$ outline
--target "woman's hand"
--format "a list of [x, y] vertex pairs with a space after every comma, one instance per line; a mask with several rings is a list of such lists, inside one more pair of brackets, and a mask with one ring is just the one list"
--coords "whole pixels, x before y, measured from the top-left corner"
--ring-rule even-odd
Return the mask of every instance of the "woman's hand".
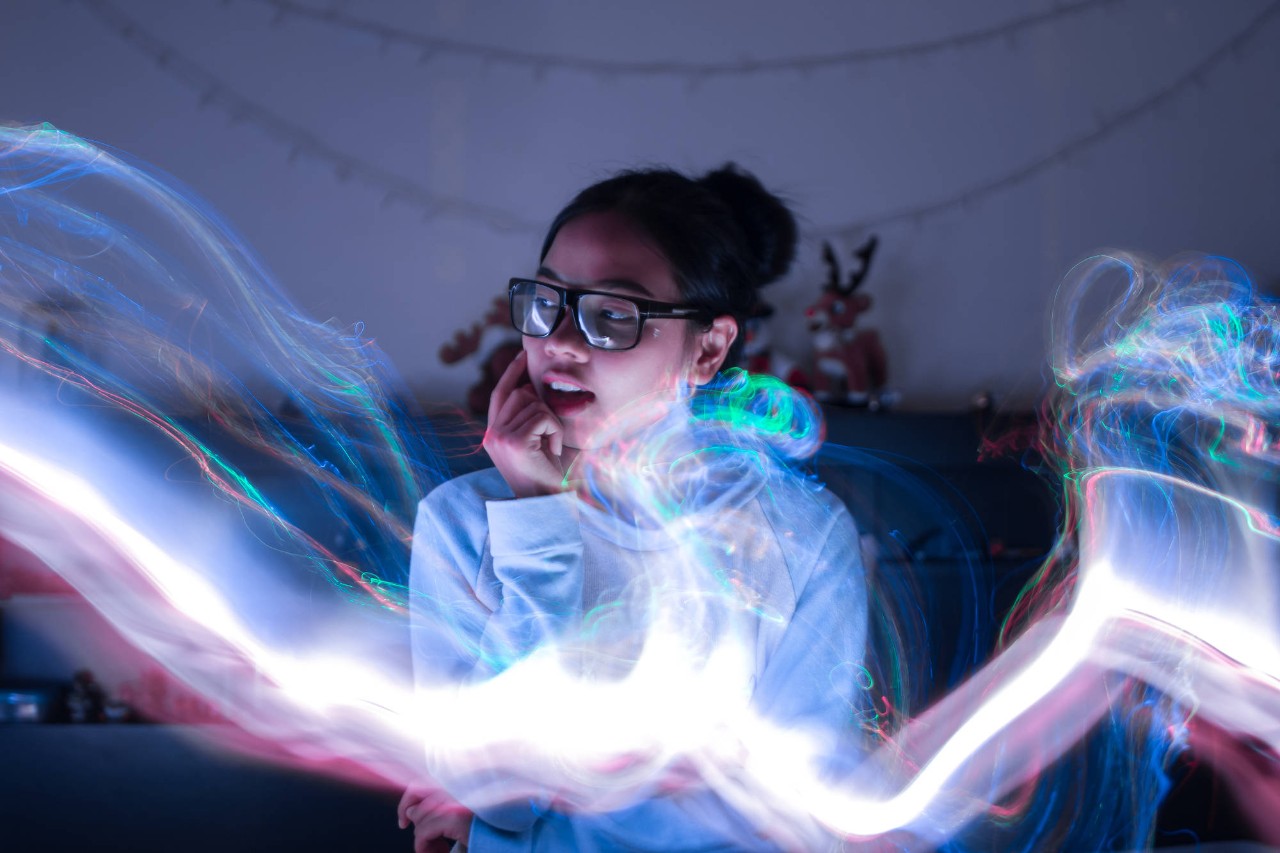
[[397, 810], [400, 829], [414, 825], [414, 853], [432, 853], [451, 849], [455, 841], [465, 848], [469, 841], [470, 825], [473, 817], [472, 813], [442, 790], [411, 787], [403, 793]]
[[563, 426], [551, 410], [536, 394], [527, 372], [527, 355], [523, 350], [510, 364], [499, 380], [490, 398], [489, 419], [483, 446], [517, 498], [556, 493], [564, 489], [564, 471], [561, 459], [563, 448]]

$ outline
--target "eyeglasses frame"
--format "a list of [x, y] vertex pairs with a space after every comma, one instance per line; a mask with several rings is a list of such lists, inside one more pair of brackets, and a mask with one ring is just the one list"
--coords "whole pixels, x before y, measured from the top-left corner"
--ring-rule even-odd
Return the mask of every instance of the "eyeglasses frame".
[[[620, 352], [635, 348], [642, 341], [644, 325], [647, 319], [679, 319], [698, 320], [708, 325], [713, 318], [707, 309], [685, 304], [667, 303], [614, 292], [572, 289], [531, 278], [514, 277], [509, 280], [508, 296], [510, 320], [514, 328], [524, 336], [538, 338], [548, 338], [559, 328], [567, 309], [573, 316], [574, 324], [588, 346], [607, 352]], [[625, 300], [635, 305], [640, 313], [635, 342], [626, 347], [601, 347], [591, 343], [578, 311], [579, 300], [586, 295], [598, 295]], [[523, 284], [531, 284], [548, 288], [556, 292], [560, 298], [557, 316], [545, 335], [537, 335], [524, 332], [515, 314], [514, 293], [516, 287]]]

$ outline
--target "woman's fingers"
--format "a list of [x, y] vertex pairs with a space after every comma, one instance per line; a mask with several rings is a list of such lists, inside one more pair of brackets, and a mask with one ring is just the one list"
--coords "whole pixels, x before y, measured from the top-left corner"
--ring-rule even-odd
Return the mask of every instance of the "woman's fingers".
[[434, 849], [433, 841], [442, 837], [465, 842], [468, 836], [472, 813], [444, 791], [433, 792], [425, 799], [409, 806], [405, 816], [414, 824], [414, 850], [425, 852]]
[[559, 431], [560, 426], [558, 421], [547, 407], [530, 392], [517, 391], [508, 398], [501, 413], [492, 421], [484, 437], [483, 445], [500, 468], [506, 463], [519, 464], [520, 458], [528, 455], [529, 451], [541, 451], [542, 435]]
[[413, 804], [406, 811], [406, 818], [418, 828], [431, 827], [440, 819], [442, 801], [438, 798], [427, 798]]
[[491, 393], [489, 410], [490, 414], [490, 423], [492, 423], [492, 413], [498, 410], [515, 389], [519, 386], [522, 378], [527, 378], [527, 353], [522, 349], [503, 372]]
[[538, 396], [528, 379], [527, 358], [522, 352], [502, 375], [491, 397], [491, 406], [483, 446], [515, 495], [523, 497], [554, 492], [562, 489], [563, 473], [560, 458], [563, 451], [563, 425], [548, 406]]
[[414, 853], [447, 853], [454, 849], [455, 843], [454, 839], [444, 834], [428, 834], [415, 832]]
[[407, 828], [411, 821], [409, 814], [410, 810], [432, 797], [437, 790], [423, 787], [411, 786], [404, 791], [397, 807], [398, 824], [401, 829]]
[[437, 851], [447, 851], [452, 849], [454, 843], [452, 839], [446, 837], [434, 829], [424, 830], [415, 826], [413, 853], [437, 853]]
[[560, 434], [563, 426], [545, 404], [535, 399], [529, 403], [512, 418], [510, 434], [515, 437], [524, 446], [530, 449], [543, 449], [543, 439]]
[[489, 419], [487, 434], [503, 435], [511, 432], [511, 423], [516, 415], [533, 403], [540, 402], [531, 387], [523, 386], [511, 392], [504, 400], [499, 408], [491, 409]]
[[556, 429], [548, 435], [548, 443], [550, 451], [558, 463], [563, 454], [563, 427], [557, 419], [556, 422]]
[[407, 828], [413, 821], [412, 815], [422, 809], [429, 808], [443, 797], [449, 796], [438, 789], [412, 786], [405, 790], [397, 807], [398, 822], [401, 829]]
[[402, 795], [397, 807], [397, 816], [399, 828], [403, 829], [407, 827], [409, 823], [406, 810], [418, 800], [418, 792], [412, 788], [408, 788]]
[[513, 436], [520, 438], [515, 427], [515, 422], [530, 405], [543, 405], [530, 385], [518, 386], [505, 396], [498, 407], [490, 410], [487, 429], [485, 435], [485, 444], [486, 448], [495, 441], [502, 442]]
[[487, 436], [484, 446], [490, 457], [516, 497], [529, 497], [562, 491], [564, 471], [557, 451], [562, 450], [561, 425], [542, 405], [532, 404], [516, 416], [509, 426], [510, 431], [499, 437]]

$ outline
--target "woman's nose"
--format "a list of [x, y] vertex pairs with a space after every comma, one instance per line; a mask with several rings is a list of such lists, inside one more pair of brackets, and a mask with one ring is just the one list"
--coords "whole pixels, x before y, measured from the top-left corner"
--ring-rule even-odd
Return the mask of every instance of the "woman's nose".
[[545, 351], [549, 356], [560, 355], [584, 362], [588, 355], [588, 345], [583, 335], [577, 327], [576, 320], [571, 311], [566, 313], [551, 335], [543, 339]]

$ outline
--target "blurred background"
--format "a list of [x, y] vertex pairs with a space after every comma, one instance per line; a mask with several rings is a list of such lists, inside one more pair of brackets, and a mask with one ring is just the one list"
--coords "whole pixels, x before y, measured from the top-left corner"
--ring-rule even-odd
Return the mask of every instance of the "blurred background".
[[532, 273], [545, 224], [578, 189], [622, 167], [659, 163], [696, 172], [735, 160], [792, 201], [806, 242], [792, 275], [768, 291], [774, 349], [802, 364], [810, 353], [802, 310], [816, 299], [824, 278], [820, 244], [829, 238], [843, 260], [871, 233], [881, 237], [875, 265], [862, 288], [874, 305], [859, 321], [880, 331], [900, 409], [955, 409], [988, 391], [1000, 405], [1029, 406], [1044, 389], [1045, 313], [1056, 284], [1073, 264], [1101, 247], [1122, 247], [1161, 257], [1189, 249], [1234, 257], [1270, 288], [1280, 275], [1276, 196], [1280, 173], [1280, 22], [1267, 0], [1078, 0], [875, 3], [826, 0], [745, 4], [722, 0], [607, 5], [578, 0], [474, 4], [460, 0], [112, 0], [5, 0], [0, 40], [0, 121], [45, 122], [151, 162], [210, 201], [264, 258], [306, 315], [363, 329], [385, 349], [416, 393], [427, 401], [462, 403], [485, 349], [446, 366], [438, 350], [455, 332], [479, 321], [509, 276]]

